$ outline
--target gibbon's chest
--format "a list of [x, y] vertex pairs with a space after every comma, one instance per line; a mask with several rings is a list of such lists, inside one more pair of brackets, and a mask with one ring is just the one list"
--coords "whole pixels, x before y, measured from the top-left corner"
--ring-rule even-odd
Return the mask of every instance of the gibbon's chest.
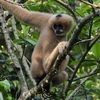
[[59, 42], [56, 40], [51, 39], [51, 41], [47, 41], [45, 44], [45, 47], [43, 48], [45, 51], [49, 51], [51, 53], [58, 44]]
[[35, 47], [34, 49], [33, 56], [32, 54], [33, 58], [35, 56], [36, 57], [38, 53], [38, 57], [39, 56], [43, 57], [43, 54], [45, 57], [45, 53], [50, 54], [51, 54], [51, 53], [57, 45], [58, 45], [59, 41], [53, 38], [49, 38], [48, 36], [48, 39], [46, 36], [42, 37], [38, 40], [38, 42]]

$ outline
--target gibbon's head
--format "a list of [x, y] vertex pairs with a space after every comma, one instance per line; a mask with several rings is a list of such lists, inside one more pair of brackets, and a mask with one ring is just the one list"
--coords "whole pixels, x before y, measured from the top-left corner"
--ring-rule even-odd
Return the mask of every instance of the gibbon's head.
[[48, 22], [50, 28], [54, 31], [57, 36], [63, 36], [67, 34], [71, 29], [73, 25], [73, 20], [71, 16], [64, 14], [57, 14], [59, 15], [55, 15], [51, 16], [51, 17]]

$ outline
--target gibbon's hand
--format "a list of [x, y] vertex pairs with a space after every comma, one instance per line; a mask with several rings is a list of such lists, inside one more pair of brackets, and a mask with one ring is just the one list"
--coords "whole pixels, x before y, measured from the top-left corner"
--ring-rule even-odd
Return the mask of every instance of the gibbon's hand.
[[64, 48], [67, 48], [69, 43], [65, 41], [64, 42], [60, 42], [57, 47], [58, 47], [58, 50], [60, 54], [63, 54], [65, 52], [63, 51], [67, 49]]

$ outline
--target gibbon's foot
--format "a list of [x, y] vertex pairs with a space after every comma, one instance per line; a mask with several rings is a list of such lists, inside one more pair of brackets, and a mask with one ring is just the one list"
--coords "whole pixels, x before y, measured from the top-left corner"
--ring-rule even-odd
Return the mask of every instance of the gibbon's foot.
[[59, 73], [53, 77], [52, 81], [52, 85], [55, 86], [60, 84], [63, 83], [63, 82], [68, 80], [68, 74], [64, 71], [63, 71]]

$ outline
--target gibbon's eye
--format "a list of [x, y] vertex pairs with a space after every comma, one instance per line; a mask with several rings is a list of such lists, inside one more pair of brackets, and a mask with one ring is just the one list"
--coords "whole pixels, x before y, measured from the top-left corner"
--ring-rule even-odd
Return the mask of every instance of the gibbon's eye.
[[58, 23], [58, 27], [61, 29], [63, 29], [63, 25], [59, 24]]
[[54, 26], [54, 29], [63, 29], [64, 28], [62, 24], [54, 24], [53, 28]]
[[55, 29], [59, 28], [58, 27], [57, 23], [56, 25], [55, 23], [53, 27], [55, 28], [53, 29]]

